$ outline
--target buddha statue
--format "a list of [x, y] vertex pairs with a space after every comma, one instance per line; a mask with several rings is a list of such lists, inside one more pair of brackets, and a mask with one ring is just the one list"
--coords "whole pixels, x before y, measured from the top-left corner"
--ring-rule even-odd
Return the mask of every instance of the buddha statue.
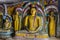
[[9, 21], [9, 17], [6, 17], [4, 24], [4, 29], [6, 30], [10, 30], [11, 26], [11, 22]]
[[36, 15], [37, 10], [36, 7], [31, 7], [30, 10], [30, 15], [26, 16], [24, 22], [24, 26], [28, 32], [34, 33], [38, 31], [39, 29], [38, 28], [40, 27], [41, 23], [41, 18], [40, 17]]
[[49, 36], [55, 36], [55, 32], [56, 24], [55, 16], [53, 11], [52, 11], [48, 14], [50, 14], [48, 17], [48, 24]]
[[21, 18], [18, 11], [16, 11], [14, 16], [13, 14], [14, 25], [14, 29], [15, 31], [19, 31], [21, 28], [21, 19], [19, 18]]
[[46, 7], [48, 3], [47, 4], [47, 0], [44, 0], [44, 6]]
[[14, 7], [13, 5], [11, 8], [11, 6], [7, 8], [7, 11], [9, 15], [12, 15]]

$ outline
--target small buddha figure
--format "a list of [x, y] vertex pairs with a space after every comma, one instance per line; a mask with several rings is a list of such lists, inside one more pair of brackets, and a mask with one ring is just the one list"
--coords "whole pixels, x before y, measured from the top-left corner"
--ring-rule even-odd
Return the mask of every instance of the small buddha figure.
[[14, 7], [13, 6], [9, 6], [7, 9], [8, 14], [9, 14], [10, 16], [13, 11]]
[[21, 18], [18, 11], [16, 9], [15, 15], [13, 15], [14, 25], [14, 29], [15, 31], [19, 31], [21, 28], [21, 19], [19, 18]]
[[4, 29], [6, 30], [10, 30], [11, 26], [11, 22], [9, 21], [9, 17], [6, 17], [4, 24]]
[[47, 4], [47, 0], [44, 0], [44, 6], [46, 7], [48, 3]]
[[40, 27], [41, 23], [41, 18], [40, 17], [36, 15], [36, 10], [37, 12], [36, 7], [31, 7], [30, 10], [30, 15], [26, 16], [25, 18], [24, 25], [27, 31], [32, 32], [30, 33], [34, 33], [38, 31], [39, 29], [38, 28]]
[[51, 0], [50, 0], [49, 4], [53, 4], [55, 3]]
[[49, 36], [55, 36], [55, 32], [56, 24], [55, 16], [53, 11], [51, 11], [49, 17], [48, 15], [48, 20], [49, 24], [48, 24]]

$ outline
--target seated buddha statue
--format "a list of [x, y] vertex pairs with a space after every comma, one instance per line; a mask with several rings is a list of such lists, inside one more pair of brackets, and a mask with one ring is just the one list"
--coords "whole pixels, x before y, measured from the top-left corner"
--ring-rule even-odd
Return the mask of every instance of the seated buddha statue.
[[11, 22], [9, 21], [9, 17], [6, 17], [4, 24], [4, 29], [6, 30], [10, 30], [11, 26]]
[[35, 8], [34, 6], [30, 8], [30, 15], [26, 16], [24, 21], [24, 25], [25, 29], [29, 32], [34, 33], [38, 31], [40, 26], [41, 26], [41, 18], [40, 17], [36, 15], [37, 10], [36, 7]]

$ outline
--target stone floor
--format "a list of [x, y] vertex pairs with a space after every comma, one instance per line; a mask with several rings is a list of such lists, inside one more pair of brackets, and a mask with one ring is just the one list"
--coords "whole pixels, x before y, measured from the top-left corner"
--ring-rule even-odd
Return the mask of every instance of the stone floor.
[[[52, 37], [50, 38], [38, 38], [40, 39], [36, 38], [25, 38], [19, 37], [21, 38], [10, 38], [6, 39], [7, 40], [60, 40], [59, 38]], [[1, 40], [5, 40], [5, 39], [0, 39]]]

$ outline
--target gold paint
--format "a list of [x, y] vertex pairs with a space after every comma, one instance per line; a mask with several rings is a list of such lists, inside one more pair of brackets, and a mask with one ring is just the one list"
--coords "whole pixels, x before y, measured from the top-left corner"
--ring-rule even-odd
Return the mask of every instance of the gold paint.
[[[41, 20], [40, 17], [36, 15], [36, 9], [35, 8], [31, 8], [31, 15], [28, 16], [26, 16], [26, 18], [25, 18], [24, 26], [28, 28], [28, 31], [32, 32], [31, 31], [37, 32], [39, 30], [35, 28], [38, 28], [41, 25]], [[28, 20], [29, 20], [29, 23]], [[28, 26], [29, 25], [29, 26]], [[29, 28], [28, 27], [29, 27]]]
[[49, 25], [50, 33], [49, 31], [50, 36], [55, 36], [55, 28], [56, 26], [54, 16], [53, 14], [55, 13], [51, 12], [50, 19]]
[[13, 5], [12, 7], [8, 7], [7, 10], [8, 14], [11, 15], [12, 15], [14, 9]]
[[48, 35], [43, 34], [41, 35], [42, 34], [38, 35], [32, 34], [21, 33], [17, 33], [16, 36], [24, 37], [29, 38], [48, 38]]
[[21, 29], [21, 17], [20, 17], [18, 12], [16, 12], [16, 13], [13, 17], [14, 23], [14, 27], [15, 31], [17, 31]]

